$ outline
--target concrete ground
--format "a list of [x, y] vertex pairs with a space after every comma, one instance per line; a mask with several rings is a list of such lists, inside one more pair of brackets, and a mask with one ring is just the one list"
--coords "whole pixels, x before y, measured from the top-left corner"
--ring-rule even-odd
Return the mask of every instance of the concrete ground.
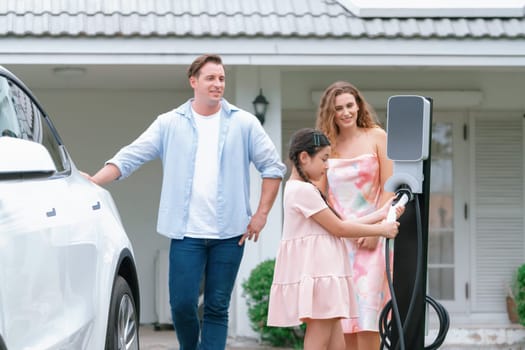
[[[179, 348], [175, 332], [171, 329], [165, 329], [155, 330], [154, 325], [141, 325], [139, 332], [140, 350], [178, 350]], [[288, 349], [263, 346], [253, 339], [239, 339], [229, 338], [227, 344], [226, 350], [275, 350], [279, 349], [284, 350], [288, 350]]]
[[[447, 339], [440, 349], [447, 350], [525, 350], [525, 328], [520, 325], [508, 325], [503, 327], [497, 326], [480, 328], [476, 326], [451, 328], [447, 334]], [[178, 350], [179, 348], [175, 333], [172, 329], [163, 329], [156, 331], [153, 325], [141, 325], [139, 332], [140, 342], [140, 350]], [[241, 339], [229, 338], [227, 344], [226, 350], [291, 350], [293, 349], [278, 348], [262, 345], [253, 339]], [[427, 336], [426, 345], [434, 342], [437, 330], [431, 330]]]

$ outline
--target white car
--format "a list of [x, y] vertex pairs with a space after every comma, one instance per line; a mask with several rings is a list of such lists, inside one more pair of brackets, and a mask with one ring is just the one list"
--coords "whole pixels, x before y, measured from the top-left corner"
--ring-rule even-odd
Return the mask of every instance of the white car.
[[132, 247], [121, 223], [117, 209], [109, 193], [86, 179], [78, 172], [50, 119], [28, 88], [10, 72], [0, 66], [0, 350], [85, 349], [89, 350], [138, 349], [139, 295], [138, 280]]

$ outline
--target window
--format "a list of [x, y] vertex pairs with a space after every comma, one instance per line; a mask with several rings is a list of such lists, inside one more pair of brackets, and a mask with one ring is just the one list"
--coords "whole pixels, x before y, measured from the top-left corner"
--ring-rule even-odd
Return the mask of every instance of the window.
[[40, 143], [45, 146], [52, 158], [58, 171], [61, 172], [67, 170], [62, 156], [63, 152], [48, 119], [44, 117], [43, 113], [28, 95], [19, 86], [3, 77], [0, 77], [0, 136], [6, 136], [20, 138]]

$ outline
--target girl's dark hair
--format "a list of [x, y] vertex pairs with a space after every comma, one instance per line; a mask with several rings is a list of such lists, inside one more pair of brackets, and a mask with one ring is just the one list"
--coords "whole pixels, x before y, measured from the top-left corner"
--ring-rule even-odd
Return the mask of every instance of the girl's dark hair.
[[[330, 141], [325, 134], [318, 130], [310, 128], [303, 128], [298, 130], [291, 136], [289, 148], [289, 158], [295, 168], [296, 168], [299, 175], [305, 182], [312, 183], [302, 169], [299, 160], [299, 156], [301, 152], [306, 152], [311, 157], [317, 154], [323, 148], [330, 145]], [[321, 196], [330, 209], [340, 218], [340, 216], [328, 203], [325, 195], [318, 189]]]
[[295, 166], [304, 180], [308, 182], [308, 180], [304, 173], [300, 169], [298, 161], [299, 154], [304, 151], [308, 153], [308, 155], [312, 157], [316, 154], [323, 148], [330, 145], [330, 142], [326, 136], [320, 131], [310, 128], [303, 128], [298, 130], [291, 136], [289, 150], [289, 159]]

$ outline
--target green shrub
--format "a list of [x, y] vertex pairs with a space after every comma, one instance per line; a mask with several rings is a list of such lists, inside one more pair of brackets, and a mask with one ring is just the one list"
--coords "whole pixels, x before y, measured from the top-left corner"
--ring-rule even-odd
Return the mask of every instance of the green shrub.
[[268, 303], [270, 290], [272, 282], [275, 263], [275, 259], [271, 259], [262, 262], [253, 269], [248, 279], [242, 285], [247, 302], [249, 317], [252, 329], [260, 334], [261, 340], [268, 343], [273, 346], [286, 347], [292, 347], [298, 349], [302, 348], [305, 327], [304, 323], [301, 327], [289, 328], [269, 327], [267, 325]]
[[517, 310], [519, 319], [519, 323], [525, 327], [525, 263], [517, 269], [514, 282], [515, 284], [513, 287], [513, 292], [515, 300], [517, 306]]

